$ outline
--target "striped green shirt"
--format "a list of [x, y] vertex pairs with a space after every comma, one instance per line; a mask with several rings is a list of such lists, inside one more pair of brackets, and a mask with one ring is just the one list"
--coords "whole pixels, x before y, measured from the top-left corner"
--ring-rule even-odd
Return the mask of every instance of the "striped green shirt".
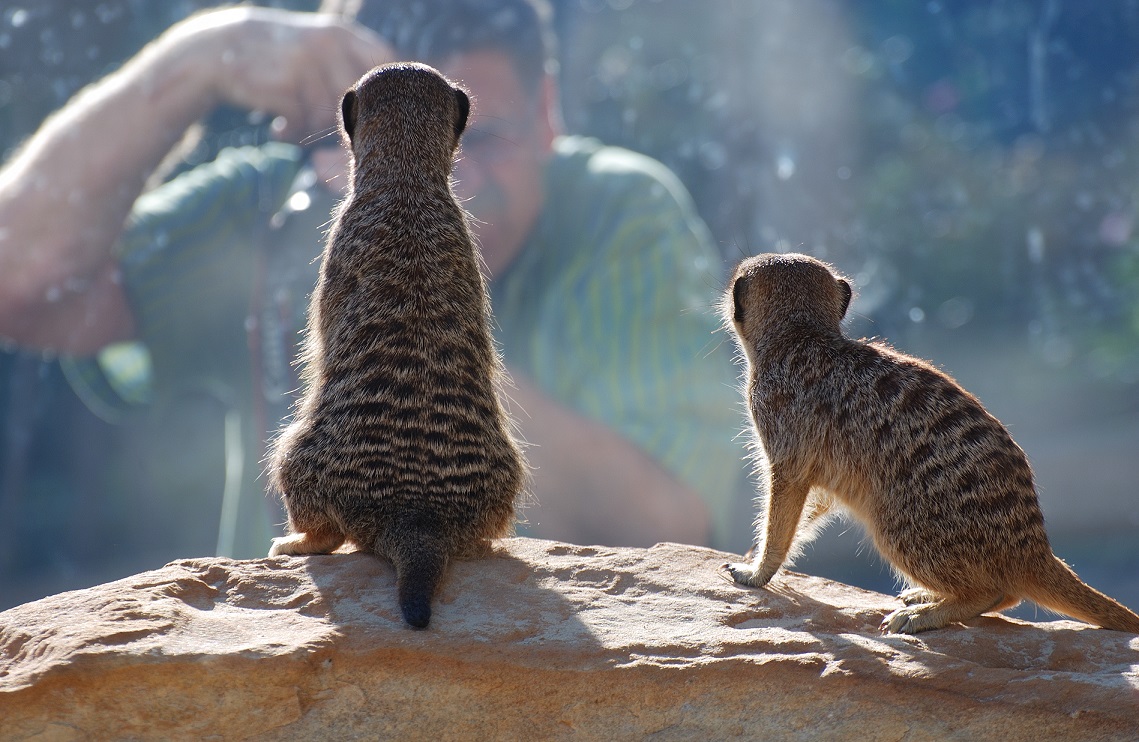
[[[666, 168], [649, 158], [580, 137], [560, 138], [547, 172], [547, 207], [519, 256], [490, 286], [496, 327], [507, 365], [525, 375], [554, 400], [623, 434], [704, 497], [713, 521], [713, 545], [726, 547], [743, 478], [742, 447], [733, 440], [741, 424], [735, 375], [712, 309], [721, 285], [720, 262], [684, 188]], [[78, 390], [97, 407], [149, 399], [160, 407], [208, 395], [237, 413], [245, 457], [233, 555], [262, 556], [273, 532], [258, 476], [263, 434], [275, 429], [292, 384], [285, 376], [316, 274], [315, 262], [333, 201], [321, 188], [303, 189], [311, 180], [298, 149], [284, 144], [225, 150], [215, 161], [184, 174], [138, 199], [120, 247], [125, 284], [150, 361], [149, 376], [138, 355], [117, 348], [102, 354], [100, 365], [69, 362], [69, 373]], [[205, 467], [223, 467], [216, 444], [180, 452]]]
[[507, 366], [531, 378], [547, 395], [585, 416], [602, 421], [647, 452], [704, 498], [713, 524], [712, 545], [728, 548], [735, 505], [743, 481], [742, 448], [734, 438], [741, 425], [737, 380], [713, 308], [723, 284], [719, 259], [684, 187], [666, 167], [645, 156], [580, 137], [559, 138], [547, 174], [547, 205], [520, 256], [491, 285], [493, 309]]

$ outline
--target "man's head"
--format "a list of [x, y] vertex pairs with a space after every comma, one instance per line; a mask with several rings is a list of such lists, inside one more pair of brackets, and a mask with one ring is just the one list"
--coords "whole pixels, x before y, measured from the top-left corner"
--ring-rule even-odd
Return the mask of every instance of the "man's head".
[[553, 74], [556, 67], [550, 8], [545, 0], [422, 0], [394, 3], [389, 0], [323, 0], [320, 10], [353, 19], [379, 33], [403, 59], [425, 62], [466, 86], [474, 98], [471, 120], [463, 139], [461, 157], [456, 166], [456, 191], [474, 217], [483, 255], [492, 277], [500, 273], [515, 258], [536, 221], [545, 200], [543, 171], [554, 137], [560, 128]]
[[393, 2], [389, 0], [323, 0], [320, 9], [357, 22], [375, 31], [403, 55], [418, 61], [436, 60], [491, 49], [506, 53], [511, 59], [517, 75], [529, 93], [536, 95], [545, 75], [556, 70], [556, 40], [552, 26], [552, 11], [546, 0], [418, 0], [414, 2]]

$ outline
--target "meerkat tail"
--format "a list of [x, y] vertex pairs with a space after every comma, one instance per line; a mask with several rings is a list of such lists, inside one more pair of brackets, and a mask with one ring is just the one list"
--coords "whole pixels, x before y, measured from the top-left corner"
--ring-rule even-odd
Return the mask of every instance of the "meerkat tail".
[[1046, 565], [1025, 587], [1025, 597], [1044, 607], [1106, 629], [1139, 634], [1139, 616], [1121, 604], [1084, 583], [1068, 565], [1054, 555]]
[[447, 554], [442, 544], [435, 537], [412, 533], [400, 533], [401, 548], [394, 559], [397, 578], [397, 595], [402, 614], [406, 622], [413, 627], [418, 629], [427, 628], [431, 615], [431, 602], [444, 574], [447, 564]]

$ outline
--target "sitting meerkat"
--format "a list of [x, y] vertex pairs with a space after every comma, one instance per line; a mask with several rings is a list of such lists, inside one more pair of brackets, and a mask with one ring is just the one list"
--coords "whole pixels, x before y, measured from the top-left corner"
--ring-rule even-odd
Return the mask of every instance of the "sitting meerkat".
[[884, 632], [915, 633], [1012, 607], [1026, 598], [1044, 607], [1108, 629], [1139, 633], [1139, 616], [1081, 581], [1051, 550], [1027, 457], [1004, 426], [952, 378], [925, 362], [878, 343], [844, 338], [840, 324], [853, 297], [849, 283], [821, 261], [798, 254], [766, 254], [747, 259], [737, 267], [723, 305], [747, 364], [746, 398], [757, 436], [756, 466], [762, 475], [763, 515], [757, 526], [757, 547], [753, 562], [724, 565], [736, 582], [756, 587], [765, 586], [796, 546], [806, 541], [832, 508], [841, 503], [867, 530], [877, 550], [914, 587], [900, 596], [905, 605], [887, 616], [880, 627]]
[[396, 570], [398, 599], [404, 619], [417, 629], [428, 626], [432, 600], [451, 558], [480, 556], [491, 540], [509, 533], [526, 479], [524, 461], [497, 393], [503, 367], [492, 341], [489, 302], [467, 216], [452, 193], [452, 164], [471, 107], [467, 94], [425, 64], [399, 63], [375, 68], [342, 97], [342, 127], [353, 156], [351, 191], [338, 211], [324, 250], [319, 279], [311, 301], [303, 355], [305, 389], [292, 422], [275, 442], [268, 472], [286, 507], [290, 535], [275, 539], [269, 555], [326, 554], [348, 541], [391, 561]]

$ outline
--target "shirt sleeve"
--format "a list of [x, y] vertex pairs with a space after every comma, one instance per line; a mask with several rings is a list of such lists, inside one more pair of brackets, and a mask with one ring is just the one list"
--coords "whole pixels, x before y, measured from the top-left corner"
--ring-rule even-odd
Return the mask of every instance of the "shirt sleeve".
[[[138, 198], [117, 249], [126, 293], [138, 326], [140, 355], [125, 354], [122, 346], [109, 349], [94, 359], [67, 359], [65, 366], [76, 392], [107, 417], [113, 417], [113, 411], [152, 397], [150, 386], [174, 393], [187, 388], [224, 384], [233, 379], [234, 367], [246, 363], [244, 318], [248, 315], [258, 245], [269, 217], [279, 209], [301, 164], [301, 150], [288, 144], [224, 149], [215, 160], [188, 171]], [[144, 358], [142, 379], [138, 362], [124, 364], [122, 358]], [[121, 392], [125, 389], [136, 389], [146, 386], [132, 397]]]

